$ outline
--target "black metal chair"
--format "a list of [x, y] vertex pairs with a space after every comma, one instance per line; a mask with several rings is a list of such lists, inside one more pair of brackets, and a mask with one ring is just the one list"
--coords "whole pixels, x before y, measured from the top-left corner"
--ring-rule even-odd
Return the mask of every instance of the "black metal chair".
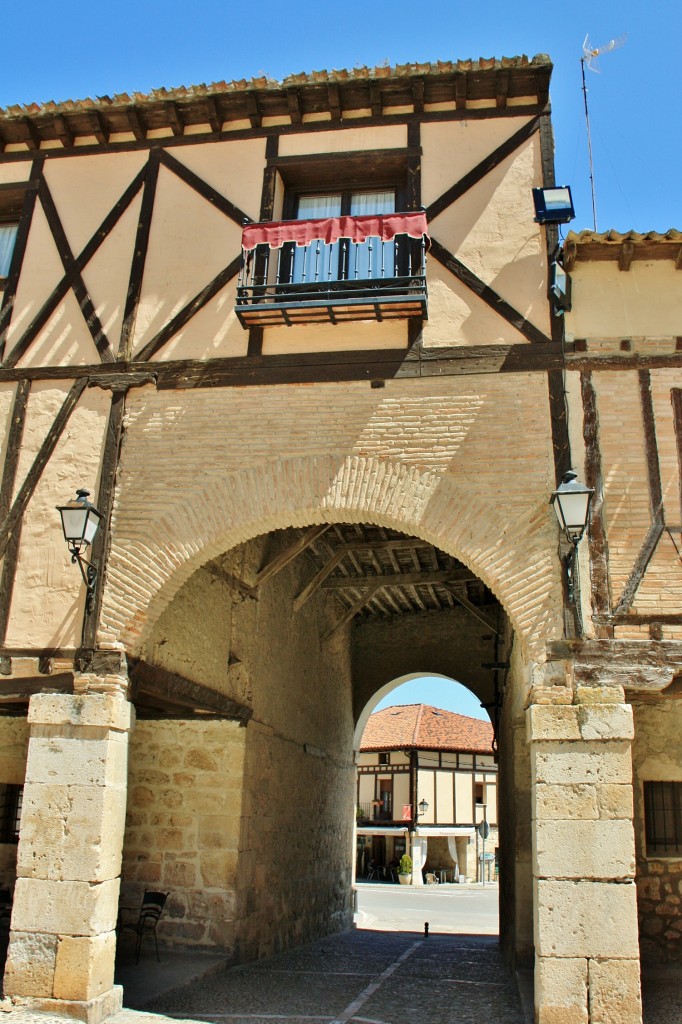
[[122, 925], [122, 930], [133, 930], [136, 934], [135, 963], [139, 962], [142, 941], [145, 936], [153, 935], [155, 943], [157, 961], [160, 962], [157, 934], [157, 926], [162, 914], [169, 893], [153, 891], [145, 891], [142, 901], [137, 922]]

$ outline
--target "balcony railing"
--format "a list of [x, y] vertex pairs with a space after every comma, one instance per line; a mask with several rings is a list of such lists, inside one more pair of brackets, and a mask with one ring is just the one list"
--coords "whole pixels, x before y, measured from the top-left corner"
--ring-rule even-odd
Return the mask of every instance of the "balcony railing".
[[236, 313], [244, 327], [398, 319], [427, 316], [426, 259], [428, 240], [424, 213], [346, 217], [249, 225], [244, 231], [241, 268], [238, 279]]

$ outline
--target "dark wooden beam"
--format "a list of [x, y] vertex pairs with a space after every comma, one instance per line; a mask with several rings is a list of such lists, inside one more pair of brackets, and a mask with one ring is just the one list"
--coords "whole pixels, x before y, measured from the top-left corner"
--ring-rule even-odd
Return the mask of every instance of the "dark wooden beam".
[[539, 128], [540, 118], [536, 116], [506, 140], [490, 153], [466, 174], [429, 205], [425, 212], [429, 223], [468, 191], [529, 139]]
[[436, 239], [432, 237], [430, 252], [440, 263], [528, 340], [533, 343], [551, 343], [548, 337], [513, 307], [488, 285], [479, 278]]
[[222, 130], [223, 119], [219, 111], [218, 102], [215, 95], [209, 95], [204, 98], [204, 106], [206, 113], [206, 120], [214, 134], [219, 134]]
[[323, 524], [311, 528], [295, 540], [268, 563], [260, 569], [256, 575], [255, 582], [256, 587], [261, 585], [284, 568], [304, 551], [325, 532], [329, 529], [329, 524]]
[[302, 120], [302, 113], [300, 95], [297, 88], [293, 87], [286, 90], [286, 95], [289, 114], [292, 124], [301, 124]]
[[66, 117], [60, 113], [54, 116], [53, 122], [57, 136], [65, 148], [71, 148], [74, 146], [75, 136], [69, 125]]
[[94, 650], [107, 574], [110, 546], [111, 522], [114, 500], [114, 492], [123, 435], [123, 425], [125, 412], [126, 392], [121, 390], [113, 392], [104, 442], [97, 499], [97, 507], [102, 515], [99, 528], [93, 542], [91, 553], [91, 561], [97, 566], [99, 577], [91, 613], [85, 612], [82, 633], [82, 652]]
[[39, 150], [42, 140], [38, 129], [35, 123], [28, 117], [22, 118], [22, 123], [26, 133], [26, 137], [25, 142], [30, 150]]
[[129, 675], [131, 683], [131, 695], [133, 702], [144, 704], [144, 698], [148, 696], [162, 703], [167, 700], [174, 714], [182, 716], [182, 709], [207, 712], [221, 718], [238, 721], [243, 725], [247, 724], [253, 714], [253, 709], [221, 693], [178, 674], [138, 659], [129, 659]]
[[651, 376], [649, 370], [640, 370], [638, 374], [639, 380], [640, 400], [649, 486], [650, 510], [653, 522], [665, 523], [665, 516], [663, 500], [663, 492], [655, 422], [655, 416], [651, 386]]
[[35, 157], [32, 163], [28, 189], [25, 194], [8, 276], [0, 304], [0, 364], [4, 360], [7, 337], [13, 314], [17, 288], [25, 254], [37, 196], [37, 186], [42, 177], [44, 158], [40, 155]]
[[680, 247], [675, 260], [675, 270], [682, 270], [682, 247]]
[[249, 91], [246, 95], [247, 116], [249, 118], [252, 129], [260, 129], [262, 122], [262, 115], [257, 93], [253, 91]]
[[618, 254], [618, 267], [620, 271], [629, 271], [635, 252], [635, 247], [633, 243], [629, 241], [623, 241], [620, 246]]
[[115, 362], [115, 357], [105, 332], [83, 280], [70, 247], [47, 182], [43, 176], [39, 184], [39, 195], [44, 212], [65, 272], [71, 275], [71, 286], [88, 329], [103, 362]]
[[94, 122], [93, 134], [94, 134], [100, 144], [107, 145], [109, 142], [110, 133], [104, 118], [99, 110], [95, 110], [91, 112], [91, 117]]
[[327, 96], [329, 108], [333, 121], [340, 121], [342, 117], [342, 112], [339, 86], [335, 83], [329, 83], [327, 86]]
[[508, 69], [501, 69], [497, 71], [495, 81], [495, 91], [496, 105], [498, 109], [505, 108], [507, 105], [510, 75]]
[[425, 84], [423, 78], [413, 78], [411, 83], [414, 113], [421, 115], [424, 111], [424, 102]]
[[371, 584], [366, 580], [362, 585], [355, 588], [363, 591], [362, 595], [349, 607], [341, 618], [325, 635], [323, 639], [327, 642], [348, 623], [374, 596], [379, 589], [381, 589], [381, 585]]
[[[9, 515], [14, 491], [26, 417], [26, 412], [30, 390], [30, 381], [21, 381], [17, 386], [10, 421], [0, 489], [0, 522], [4, 522]], [[21, 530], [20, 520], [11, 537], [2, 562], [2, 572], [0, 576], [0, 645], [4, 645], [11, 606]]]
[[[5, 366], [13, 367], [23, 356], [72, 286], [76, 273], [80, 273], [95, 254], [114, 228], [142, 186], [145, 175], [145, 167], [136, 176], [88, 242], [70, 269], [61, 280], [15, 344], [6, 360]], [[4, 304], [0, 317], [0, 348], [10, 322], [5, 315], [6, 308]], [[33, 207], [31, 204], [30, 211], [26, 219], [25, 232], [27, 239]], [[21, 223], [14, 251], [16, 256], [22, 230]], [[25, 203], [22, 224], [27, 211]], [[31, 193], [34, 203], [36, 191]]]
[[151, 228], [151, 224], [160, 164], [160, 149], [152, 149], [146, 167], [143, 192], [139, 215], [129, 281], [128, 285], [118, 352], [120, 359], [127, 360], [131, 358], [134, 331], [141, 292], [142, 282]]
[[452, 595], [455, 601], [471, 616], [493, 633], [497, 635], [499, 631], [497, 624], [486, 615], [484, 611], [471, 602], [466, 595], [459, 590], [449, 587], [446, 583], [446, 588]]
[[597, 400], [591, 371], [583, 371], [580, 378], [583, 413], [583, 435], [585, 446], [585, 477], [587, 486], [594, 488], [594, 496], [592, 504], [588, 534], [591, 568], [590, 576], [591, 588], [591, 599], [593, 615], [600, 616], [608, 616], [611, 612], [611, 603], [609, 573], [609, 556], [603, 509], [603, 478]]
[[370, 105], [373, 116], [379, 118], [382, 113], [382, 95], [379, 83], [375, 81], [370, 81], [369, 87]]
[[88, 383], [88, 378], [84, 377], [74, 383], [71, 387], [40, 448], [37, 453], [25, 479], [18, 491], [11, 508], [0, 524], [0, 558], [4, 555], [10, 540], [33, 494], [43, 472], [71, 415]]
[[419, 122], [411, 122], [408, 126], [408, 144], [409, 154], [407, 160], [407, 184], [406, 207], [408, 211], [417, 211], [422, 207], [421, 188], [421, 127]]
[[613, 613], [614, 617], [619, 617], [622, 621], [627, 615], [645, 574], [651, 559], [657, 547], [664, 528], [662, 522], [655, 522], [650, 527], [638, 554], [625, 586]]
[[682, 389], [678, 388], [673, 388], [671, 392], [671, 399], [673, 411], [673, 421], [676, 441], [678, 468], [678, 479], [679, 483], [678, 496], [678, 511], [682, 517]]
[[466, 111], [467, 87], [467, 80], [466, 73], [459, 73], [455, 79], [455, 99], [457, 111]]
[[200, 177], [165, 150], [161, 149], [159, 153], [160, 162], [203, 198], [227, 217], [232, 220], [241, 228], [247, 223], [251, 223], [252, 219], [239, 208]]
[[476, 576], [468, 570], [458, 570], [449, 569], [445, 570], [433, 571], [428, 570], [411, 573], [387, 574], [357, 577], [342, 577], [323, 580], [322, 589], [329, 590], [356, 590], [375, 584], [379, 587], [396, 587], [435, 584], [463, 584], [477, 580]]
[[173, 101], [167, 101], [164, 105], [164, 110], [174, 136], [178, 137], [184, 135], [184, 126], [181, 120], [177, 104]]
[[129, 129], [133, 134], [135, 138], [138, 142], [145, 141], [147, 133], [139, 112], [134, 106], [127, 109], [127, 117]]
[[28, 703], [32, 695], [43, 692], [73, 693], [73, 673], [57, 673], [51, 676], [26, 677], [17, 679], [9, 678], [5, 680], [0, 679], [0, 706], [4, 714], [6, 704], [19, 703]]
[[216, 578], [227, 584], [230, 588], [238, 590], [243, 596], [257, 601], [259, 597], [259, 592], [257, 588], [248, 586], [243, 580], [231, 573], [225, 570], [217, 559], [205, 563], [203, 568]]

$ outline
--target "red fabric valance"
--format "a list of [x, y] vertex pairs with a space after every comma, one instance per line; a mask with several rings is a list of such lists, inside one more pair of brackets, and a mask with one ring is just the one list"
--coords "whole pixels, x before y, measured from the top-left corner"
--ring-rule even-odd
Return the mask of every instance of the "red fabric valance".
[[284, 244], [293, 242], [299, 246], [304, 246], [315, 240], [319, 239], [326, 243], [333, 243], [342, 238], [349, 239], [355, 242], [363, 242], [370, 236], [389, 241], [399, 234], [406, 234], [416, 239], [426, 235], [428, 243], [426, 214], [422, 211], [410, 213], [399, 213], [382, 215], [346, 216], [315, 219], [257, 223], [244, 226], [242, 244], [244, 250], [253, 250], [258, 244], [265, 244], [274, 249], [279, 248]]

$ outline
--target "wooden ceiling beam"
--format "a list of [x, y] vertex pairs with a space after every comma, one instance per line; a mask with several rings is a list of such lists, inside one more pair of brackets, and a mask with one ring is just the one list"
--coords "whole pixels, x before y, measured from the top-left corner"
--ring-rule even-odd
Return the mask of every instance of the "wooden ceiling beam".
[[509, 88], [509, 81], [510, 77], [508, 69], [502, 69], [497, 71], [495, 81], [496, 106], [501, 109], [506, 108], [507, 104]]
[[370, 82], [369, 88], [370, 102], [370, 108], [374, 117], [380, 117], [382, 114], [382, 94], [380, 86], [378, 82]]
[[294, 612], [298, 612], [302, 608], [339, 564], [348, 553], [344, 550], [338, 550], [333, 556], [318, 572], [294, 600], [293, 605]]
[[629, 271], [631, 266], [635, 251], [635, 248], [633, 243], [629, 241], [623, 241], [619, 249], [618, 256], [618, 267], [620, 271]]
[[329, 590], [359, 589], [365, 586], [374, 585], [381, 587], [402, 587], [434, 583], [455, 585], [477, 580], [476, 576], [467, 570], [451, 570], [447, 570], [392, 574], [386, 574], [379, 576], [370, 575], [359, 578], [355, 577], [327, 579], [322, 584], [322, 589]]
[[497, 635], [500, 633], [496, 623], [489, 619], [486, 614], [459, 591], [451, 592], [455, 601], [473, 617], [483, 625]]
[[262, 568], [257, 574], [255, 580], [255, 587], [259, 586], [281, 570], [297, 557], [319, 537], [329, 529], [329, 524], [323, 524], [312, 528], [298, 538], [290, 545]]
[[459, 73], [455, 79], [455, 95], [456, 109], [461, 110], [466, 108], [467, 90], [467, 80], [466, 73]]
[[221, 718], [239, 721], [241, 725], [246, 725], [254, 712], [251, 708], [227, 696], [183, 676], [141, 660], [130, 658], [129, 663], [129, 675], [131, 682], [131, 700], [144, 704], [145, 696], [149, 697], [154, 705], [164, 707], [166, 701], [171, 708], [207, 712]]
[[247, 93], [246, 94], [246, 98], [247, 114], [252, 128], [260, 128], [262, 123], [262, 114], [257, 94], [252, 91]]
[[328, 633], [324, 637], [325, 641], [329, 640], [361, 610], [361, 608], [371, 600], [377, 590], [381, 589], [381, 585], [375, 585], [370, 587], [365, 587], [361, 595], [347, 610], [342, 617]]

